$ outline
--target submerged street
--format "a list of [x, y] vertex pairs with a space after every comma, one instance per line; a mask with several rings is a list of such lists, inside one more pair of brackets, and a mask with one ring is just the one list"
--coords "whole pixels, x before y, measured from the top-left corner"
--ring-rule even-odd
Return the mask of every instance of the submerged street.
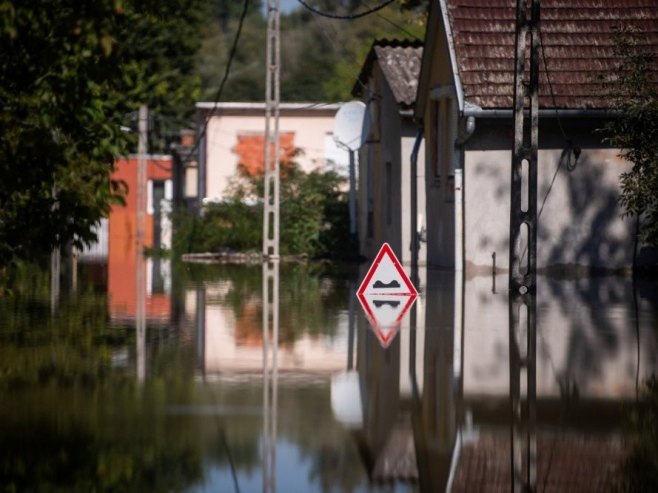
[[[506, 274], [461, 279], [452, 272], [421, 270], [418, 298], [399, 326], [387, 332], [372, 327], [355, 295], [368, 265], [281, 264], [278, 337], [263, 331], [263, 268], [259, 265], [169, 265], [169, 261], [147, 261], [146, 331], [136, 331], [134, 280], [117, 266], [80, 264], [75, 293], [63, 283], [58, 299], [52, 299], [48, 273], [27, 275], [13, 294], [0, 299], [0, 472], [4, 491], [119, 491], [244, 492], [511, 491], [514, 465], [532, 469], [539, 491], [609, 491], [632, 445], [629, 416], [647, 381], [658, 369], [658, 285], [654, 282], [613, 276], [573, 279], [538, 278], [535, 378], [530, 378], [522, 363], [528, 335], [515, 335], [520, 352], [511, 351]], [[513, 402], [521, 402], [521, 419], [513, 418]], [[536, 455], [524, 453], [526, 443], [535, 443]], [[535, 387], [536, 398], [527, 398], [530, 385]]]

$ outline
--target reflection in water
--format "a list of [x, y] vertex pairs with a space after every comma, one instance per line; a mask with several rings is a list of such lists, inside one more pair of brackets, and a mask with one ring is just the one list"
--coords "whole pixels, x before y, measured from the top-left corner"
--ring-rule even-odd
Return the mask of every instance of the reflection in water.
[[263, 445], [263, 493], [272, 493], [276, 492], [276, 464], [277, 430], [278, 390], [278, 358], [279, 336], [279, 259], [268, 262], [264, 262], [262, 266], [263, 286], [262, 294], [263, 312], [262, 318], [263, 334]]
[[[52, 317], [48, 273], [26, 274], [12, 296], [0, 299], [0, 474], [4, 489], [23, 491], [180, 491], [303, 492], [510, 491], [512, 483], [510, 385], [516, 352], [510, 351], [509, 310], [504, 277], [497, 278], [495, 293], [489, 276], [467, 278], [462, 290], [453, 273], [421, 272], [420, 296], [388, 347], [384, 349], [357, 302], [353, 291], [361, 277], [355, 272], [312, 265], [280, 265], [279, 334], [264, 326], [263, 268], [259, 266], [187, 266], [172, 268], [171, 291], [147, 290], [144, 353], [136, 350], [134, 287], [127, 296], [110, 273], [112, 291], [98, 291], [81, 282], [75, 298], [64, 290]], [[538, 278], [536, 349], [536, 482], [538, 491], [607, 491], [614, 482], [625, 453], [623, 420], [636, 398], [636, 381], [644, 381], [658, 369], [658, 285], [639, 280], [637, 312], [633, 308], [632, 280], [621, 278], [560, 279]], [[140, 358], [144, 363], [144, 382], [138, 386], [136, 376]], [[519, 393], [527, 396], [524, 380], [520, 380]], [[167, 303], [154, 302], [156, 296], [167, 296]], [[91, 266], [81, 265], [82, 280]]]

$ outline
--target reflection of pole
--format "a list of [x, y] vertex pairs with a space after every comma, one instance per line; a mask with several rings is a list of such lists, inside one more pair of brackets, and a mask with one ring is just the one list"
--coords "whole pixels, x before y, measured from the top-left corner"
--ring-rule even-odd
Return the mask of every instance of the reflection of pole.
[[[532, 0], [529, 11], [526, 0], [517, 0], [516, 15], [516, 41], [514, 103], [514, 143], [512, 160], [509, 259], [509, 300], [510, 376], [512, 487], [513, 491], [536, 491], [536, 462], [537, 458], [535, 424], [536, 420], [536, 273], [537, 238], [537, 177], [538, 143], [539, 29], [540, 1]], [[523, 81], [526, 59], [526, 44], [529, 35], [531, 46], [529, 61], [529, 81]], [[523, 239], [527, 245], [527, 264], [522, 266], [521, 243]], [[525, 407], [521, 381], [525, 371], [526, 382]], [[526, 122], [525, 101], [529, 101], [530, 122]], [[525, 355], [521, 352], [525, 346]]]
[[279, 309], [279, 263], [277, 259], [271, 262], [263, 262], [263, 400], [263, 493], [272, 493], [276, 492], [276, 451], [277, 429], [278, 389], [278, 361]]
[[349, 151], [349, 204], [350, 226], [350, 234], [353, 239], [355, 239], [357, 235], [357, 224], [356, 201], [356, 178], [355, 151], [351, 149]]
[[61, 260], [59, 247], [55, 247], [51, 253], [51, 264], [50, 268], [51, 274], [51, 314], [54, 314], [59, 301], [60, 291], [60, 280]]
[[136, 282], [136, 306], [137, 376], [139, 381], [143, 381], [145, 377], [145, 337], [146, 299], [144, 251], [146, 222], [146, 183], [147, 179], [146, 164], [148, 121], [148, 110], [146, 105], [140, 105], [138, 128], [139, 132], [138, 149], [137, 194], [137, 205], [136, 242], [135, 254]]

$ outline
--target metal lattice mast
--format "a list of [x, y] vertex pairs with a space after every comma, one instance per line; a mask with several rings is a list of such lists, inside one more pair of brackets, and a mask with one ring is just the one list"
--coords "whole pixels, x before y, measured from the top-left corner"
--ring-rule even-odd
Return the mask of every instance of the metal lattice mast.
[[280, 69], [280, 32], [279, 23], [280, 17], [279, 0], [268, 0], [266, 63], [266, 107], [264, 181], [263, 255], [272, 258], [279, 258], [279, 196], [280, 186], [279, 182], [280, 168], [279, 159], [280, 149], [279, 137]]
[[[540, 45], [539, 32], [540, 0], [517, 0], [516, 13], [516, 42], [514, 92], [514, 143], [511, 176], [509, 303], [510, 349], [510, 379], [512, 479], [513, 491], [536, 491], [536, 467], [537, 451], [535, 427], [536, 419], [536, 271], [537, 249], [537, 199], [539, 54]], [[528, 65], [529, 80], [524, 79]], [[530, 52], [526, 52], [529, 40]], [[522, 385], [524, 375], [527, 383]], [[526, 395], [521, 395], [524, 388]]]
[[267, 0], [266, 93], [266, 116], [264, 166], [263, 269], [263, 491], [269, 493], [276, 492], [276, 455], [278, 392], [277, 388], [278, 376], [278, 365], [277, 358], [278, 348], [279, 304], [279, 235], [280, 169], [279, 114], [280, 92], [280, 30], [279, 23], [280, 17], [279, 0]]

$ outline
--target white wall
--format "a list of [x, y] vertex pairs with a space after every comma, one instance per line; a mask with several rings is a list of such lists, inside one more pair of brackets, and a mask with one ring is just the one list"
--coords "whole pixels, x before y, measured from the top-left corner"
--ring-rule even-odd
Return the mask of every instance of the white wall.
[[[206, 198], [217, 198], [222, 196], [230, 179], [235, 175], [238, 163], [238, 155], [233, 151], [239, 134], [264, 134], [265, 130], [264, 111], [257, 115], [249, 114], [223, 114], [218, 110], [208, 124], [206, 140]], [[335, 111], [325, 111], [311, 116], [307, 110], [296, 117], [285, 113], [280, 116], [280, 133], [294, 132], [294, 146], [302, 151], [295, 161], [306, 171], [324, 168], [327, 158], [337, 159], [335, 149], [326, 149], [326, 135], [333, 133]], [[345, 152], [345, 160], [350, 159]]]
[[[538, 178], [538, 268], [588, 266], [615, 269], [629, 267], [632, 263], [632, 220], [620, 218], [622, 211], [618, 203], [620, 174], [628, 169], [628, 164], [619, 158], [617, 150], [584, 149], [574, 169], [569, 171], [564, 163], [559, 166], [562, 150], [539, 151]], [[464, 172], [465, 214], [465, 259], [467, 272], [491, 271], [492, 253], [496, 252], [496, 265], [501, 268], [508, 268], [511, 151], [488, 151], [466, 151]]]

